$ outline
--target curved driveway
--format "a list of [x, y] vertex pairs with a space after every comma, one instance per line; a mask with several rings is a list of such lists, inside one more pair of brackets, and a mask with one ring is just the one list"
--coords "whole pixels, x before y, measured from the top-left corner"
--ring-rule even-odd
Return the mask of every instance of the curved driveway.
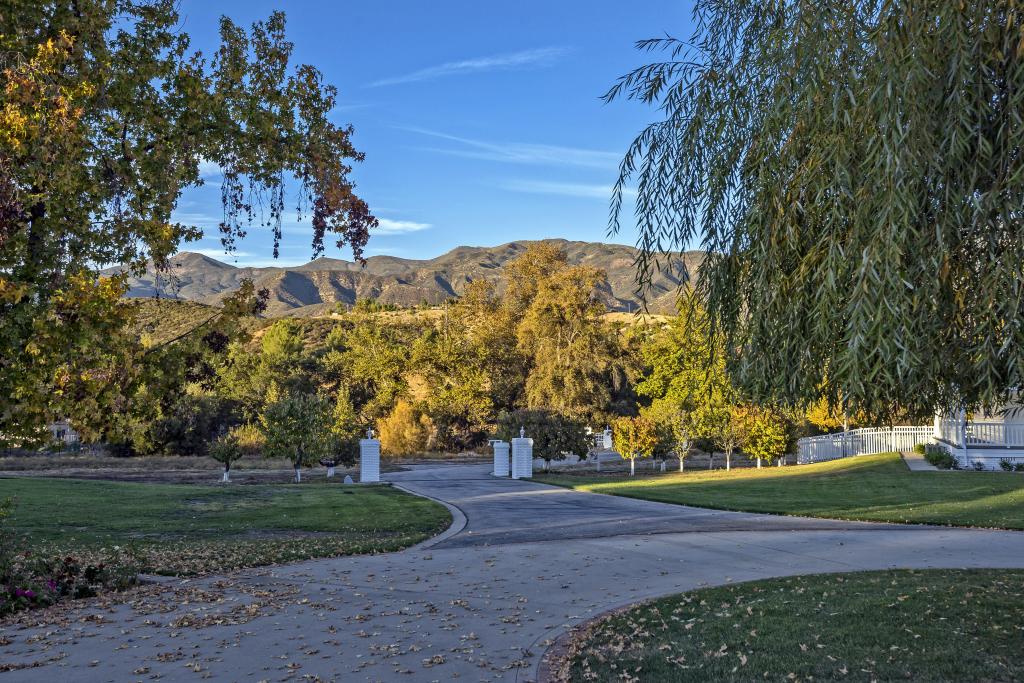
[[533, 681], [546, 644], [569, 627], [607, 609], [650, 597], [721, 583], [793, 574], [901, 567], [1024, 567], [1024, 533], [842, 522], [704, 510], [570, 491], [527, 482], [492, 479], [484, 466], [431, 465], [387, 476], [406, 489], [448, 502], [466, 514], [466, 528], [434, 544], [393, 554], [319, 560], [192, 582], [176, 582], [160, 597], [98, 610], [94, 602], [75, 609], [67, 624], [0, 631], [0, 665], [38, 665], [0, 674], [0, 681], [251, 680], [426, 681]]

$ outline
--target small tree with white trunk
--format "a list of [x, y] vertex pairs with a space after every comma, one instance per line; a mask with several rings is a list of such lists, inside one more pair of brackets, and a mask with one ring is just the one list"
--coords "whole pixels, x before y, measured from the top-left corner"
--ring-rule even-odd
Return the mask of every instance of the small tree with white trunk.
[[658, 434], [656, 424], [648, 418], [641, 416], [639, 417], [621, 417], [615, 420], [612, 426], [613, 432], [613, 445], [622, 458], [630, 460], [630, 476], [635, 475], [635, 462], [636, 458], [652, 457], [658, 445]]
[[260, 428], [266, 441], [264, 456], [287, 458], [292, 462], [295, 473], [295, 483], [301, 483], [301, 468], [316, 463], [321, 459], [335, 455], [340, 443], [334, 429], [333, 407], [328, 399], [318, 395], [300, 393], [287, 396], [267, 406], [260, 420]]

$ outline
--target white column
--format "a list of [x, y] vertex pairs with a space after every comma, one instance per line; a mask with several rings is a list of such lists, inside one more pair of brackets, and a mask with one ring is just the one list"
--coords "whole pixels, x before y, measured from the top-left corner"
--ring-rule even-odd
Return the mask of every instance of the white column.
[[513, 479], [532, 478], [533, 468], [533, 439], [521, 437], [512, 439], [511, 443], [512, 459], [511, 475]]
[[360, 482], [379, 482], [380, 478], [379, 474], [380, 470], [380, 440], [369, 438], [360, 440]]
[[492, 442], [493, 454], [493, 476], [508, 477], [510, 473], [509, 460], [510, 446], [509, 442], [499, 441]]

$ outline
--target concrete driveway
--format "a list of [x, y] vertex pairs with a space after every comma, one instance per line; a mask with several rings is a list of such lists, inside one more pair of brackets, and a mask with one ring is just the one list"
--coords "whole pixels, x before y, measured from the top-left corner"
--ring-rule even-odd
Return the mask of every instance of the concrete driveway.
[[0, 680], [79, 681], [174, 680], [514, 681], [533, 681], [545, 647], [567, 628], [605, 610], [643, 599], [707, 585], [794, 574], [902, 567], [1024, 567], [1024, 533], [839, 522], [701, 510], [570, 491], [527, 482], [493, 479], [485, 466], [436, 466], [387, 475], [396, 484], [455, 506], [465, 517], [465, 528], [435, 544], [394, 554], [322, 560], [173, 584], [161, 595], [108, 606], [93, 602], [73, 609], [65, 623], [6, 629], [0, 637], [0, 664], [37, 665], [0, 674]]

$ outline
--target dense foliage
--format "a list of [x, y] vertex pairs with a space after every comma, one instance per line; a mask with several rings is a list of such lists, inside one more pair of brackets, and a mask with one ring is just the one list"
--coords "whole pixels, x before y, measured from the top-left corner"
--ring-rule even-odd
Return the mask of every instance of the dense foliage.
[[953, 3], [946, 0], [697, 1], [693, 37], [641, 41], [640, 49], [667, 53], [667, 59], [641, 67], [621, 79], [606, 97], [627, 97], [658, 106], [661, 116], [637, 137], [625, 158], [613, 207], [612, 228], [617, 228], [626, 182], [636, 181], [643, 278], [668, 256], [699, 242], [708, 252], [695, 287], [714, 328], [724, 336], [730, 374], [754, 399], [808, 405], [825, 396], [829, 404], [878, 418], [902, 411], [925, 415], [960, 404], [999, 403], [1021, 382], [1024, 365], [1024, 299], [1021, 295], [1024, 257], [1020, 199], [1024, 192], [1024, 7], [1016, 0]]
[[49, 2], [14, 0], [0, 10], [0, 330], [0, 435], [23, 442], [36, 438], [48, 420], [70, 416], [82, 426], [121, 408], [122, 388], [135, 382], [143, 361], [139, 347], [126, 331], [130, 309], [117, 305], [126, 283], [123, 275], [99, 276], [104, 265], [138, 273], [148, 262], [160, 270], [181, 243], [201, 236], [197, 227], [172, 221], [171, 215], [184, 189], [202, 184], [201, 165], [220, 169], [224, 214], [220, 236], [228, 249], [255, 223], [272, 230], [277, 253], [287, 184], [291, 178], [300, 188], [298, 203], [311, 218], [313, 255], [321, 253], [329, 232], [339, 246], [349, 244], [358, 258], [376, 221], [349, 181], [350, 164], [364, 157], [351, 145], [351, 129], [331, 122], [337, 93], [311, 65], [290, 65], [293, 46], [285, 37], [285, 16], [278, 12], [247, 30], [222, 17], [219, 49], [209, 58], [191, 49], [173, 0], [60, 0]]

